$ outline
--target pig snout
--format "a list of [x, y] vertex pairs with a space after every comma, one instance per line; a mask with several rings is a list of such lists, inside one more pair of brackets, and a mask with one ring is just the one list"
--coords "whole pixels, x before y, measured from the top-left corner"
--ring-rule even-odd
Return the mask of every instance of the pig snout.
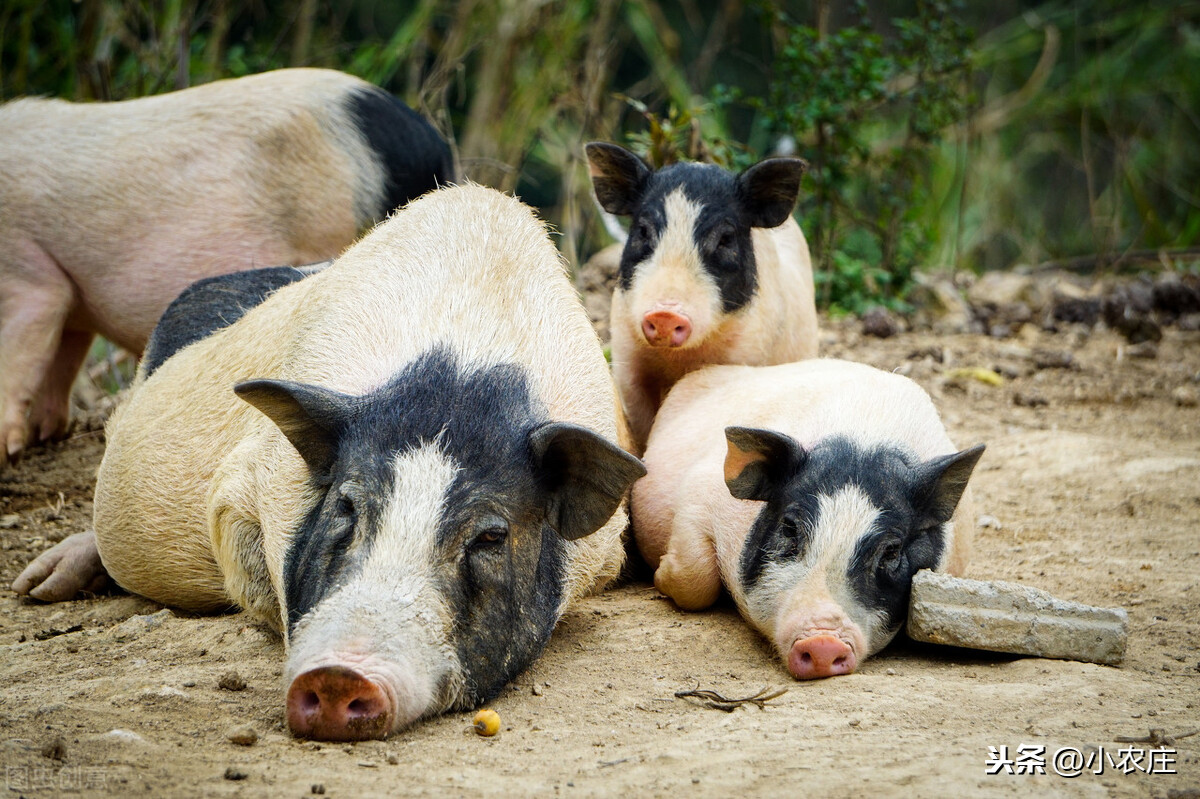
[[853, 649], [846, 643], [833, 635], [821, 634], [798, 639], [793, 643], [787, 659], [788, 669], [795, 678], [807, 680], [849, 674], [854, 672], [857, 662]]
[[851, 674], [857, 669], [858, 661], [869, 654], [866, 638], [861, 628], [844, 611], [841, 605], [827, 600], [813, 602], [810, 597], [808, 602], [784, 611], [774, 637], [777, 650], [784, 660], [789, 671], [796, 679], [809, 680]]
[[642, 323], [642, 331], [648, 343], [655, 347], [679, 347], [684, 345], [692, 334], [692, 325], [690, 319], [684, 314], [669, 310], [657, 310], [645, 314]]
[[392, 701], [383, 685], [345, 666], [326, 666], [305, 671], [293, 680], [287, 696], [287, 718], [290, 729], [296, 736], [323, 740], [360, 740], [384, 738], [391, 732], [394, 718]]

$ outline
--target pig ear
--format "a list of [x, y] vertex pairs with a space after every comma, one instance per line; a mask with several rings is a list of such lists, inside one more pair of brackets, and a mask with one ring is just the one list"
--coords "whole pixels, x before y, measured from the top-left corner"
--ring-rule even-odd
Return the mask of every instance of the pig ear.
[[589, 172], [597, 199], [603, 209], [614, 215], [625, 216], [631, 215], [642, 195], [646, 182], [652, 171], [636, 154], [616, 145], [594, 141], [584, 146], [589, 165]]
[[535, 471], [549, 490], [547, 521], [564, 539], [573, 540], [584, 537], [600, 529], [611, 517], [635, 480], [645, 475], [646, 471], [641, 461], [589, 429], [571, 423], [551, 422], [535, 429], [529, 436]]
[[798, 196], [801, 179], [809, 164], [801, 158], [771, 158], [754, 165], [741, 174], [738, 179], [738, 192], [752, 227], [773, 228], [783, 223], [792, 213]]
[[916, 467], [914, 478], [914, 498], [913, 505], [917, 515], [918, 526], [922, 528], [942, 524], [951, 519], [975, 466], [985, 450], [985, 445], [981, 444], [969, 449], [930, 460]]
[[725, 427], [728, 449], [724, 469], [725, 482], [731, 494], [740, 499], [763, 501], [770, 499], [777, 487], [802, 466], [808, 456], [799, 443], [785, 434], [763, 429], [736, 427]]
[[236, 394], [270, 418], [294, 446], [314, 474], [325, 474], [330, 470], [335, 459], [339, 441], [350, 413], [354, 398], [322, 387], [272, 379], [258, 379], [239, 383], [233, 388]]

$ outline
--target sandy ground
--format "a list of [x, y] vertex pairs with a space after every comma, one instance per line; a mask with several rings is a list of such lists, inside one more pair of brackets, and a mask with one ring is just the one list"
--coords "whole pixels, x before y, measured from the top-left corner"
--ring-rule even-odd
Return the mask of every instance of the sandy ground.
[[[1180, 738], [1148, 768], [1147, 744], [1117, 742], [1155, 728], [1176, 737], [1200, 727], [1200, 407], [1200, 333], [1169, 329], [1154, 358], [1135, 358], [1116, 333], [1035, 332], [1007, 339], [910, 333], [884, 340], [861, 338], [856, 323], [826, 324], [825, 352], [907, 372], [933, 394], [958, 445], [989, 444], [973, 482], [979, 512], [989, 524], [978, 531], [971, 576], [1022, 581], [1071, 600], [1128, 608], [1132, 628], [1124, 667], [1014, 657], [919, 645], [902, 638], [851, 676], [797, 683], [728, 603], [701, 615], [679, 612], [638, 571], [619, 587], [585, 601], [566, 616], [544, 656], [491, 705], [502, 717], [501, 734], [486, 740], [469, 731], [471, 713], [442, 715], [382, 742], [325, 744], [294, 740], [285, 729], [279, 641], [238, 615], [192, 619], [122, 593], [47, 606], [0, 591], [0, 753], [8, 796], [95, 795], [148, 796], [580, 796], [893, 796], [1200, 796], [1200, 735]], [[104, 445], [95, 430], [37, 452], [0, 476], [0, 569], [4, 587], [43, 548], [90, 523], [92, 479]], [[726, 713], [674, 695], [697, 686], [740, 698], [770, 687], [788, 691], [762, 708], [747, 705]], [[986, 775], [990, 748], [1007, 747], [1010, 760], [1024, 746], [1043, 747], [1047, 773]], [[1092, 761], [1074, 778], [1054, 774], [1053, 755], [1068, 746]], [[1007, 377], [1001, 387], [954, 375], [963, 367], [988, 367]], [[230, 743], [229, 731], [248, 724], [259, 737], [251, 747]], [[242, 691], [218, 687], [231, 671], [246, 684]]]

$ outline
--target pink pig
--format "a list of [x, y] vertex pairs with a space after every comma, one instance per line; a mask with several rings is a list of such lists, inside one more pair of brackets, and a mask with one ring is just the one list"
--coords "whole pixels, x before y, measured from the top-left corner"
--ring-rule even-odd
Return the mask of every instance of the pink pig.
[[984, 446], [959, 451], [952, 445], [926, 392], [905, 377], [837, 359], [765, 367], [713, 366], [686, 376], [675, 385], [659, 412], [643, 458], [649, 474], [635, 484], [631, 501], [638, 547], [655, 572], [655, 586], [684, 609], [698, 610], [713, 604], [724, 584], [746, 620], [772, 642], [794, 677], [804, 679], [847, 674], [893, 639], [905, 619], [912, 575], [922, 567], [963, 573], [974, 523], [966, 484]]
[[776, 364], [814, 357], [817, 352], [817, 323], [810, 255], [804, 236], [791, 215], [807, 163], [795, 158], [768, 158], [736, 176], [712, 164], [678, 163], [653, 171], [632, 152], [612, 144], [590, 143], [586, 150], [596, 198], [607, 212], [630, 217], [630, 233], [623, 250], [611, 308], [612, 369], [638, 446], [644, 446], [655, 415], [671, 386], [685, 374], [710, 364]]
[[163, 95], [110, 103], [79, 103], [33, 98], [15, 100], [0, 109], [0, 467], [30, 443], [61, 436], [67, 430], [71, 384], [96, 332], [139, 354], [161, 313], [182, 290], [198, 279], [257, 267], [308, 263], [336, 256], [359, 232], [398, 206], [453, 176], [449, 147], [428, 123], [389, 94], [358, 78], [331, 70], [289, 69], [204, 85]]

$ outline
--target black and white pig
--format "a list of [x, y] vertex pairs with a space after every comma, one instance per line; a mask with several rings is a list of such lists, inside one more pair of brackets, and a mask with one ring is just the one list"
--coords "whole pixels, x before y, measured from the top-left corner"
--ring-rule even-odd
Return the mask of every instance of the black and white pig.
[[963, 574], [974, 524], [966, 483], [985, 447], [955, 450], [927, 394], [908, 378], [860, 364], [824, 359], [767, 367], [711, 366], [677, 382], [660, 410], [643, 459], [649, 473], [633, 487], [632, 512], [639, 548], [655, 572], [655, 586], [684, 609], [697, 610], [712, 605], [724, 584], [745, 618], [769, 640], [797, 679], [845, 675], [893, 639], [906, 617], [912, 576], [923, 567]]
[[805, 238], [792, 216], [806, 162], [792, 158], [768, 158], [736, 176], [712, 164], [678, 163], [653, 171], [636, 155], [614, 144], [590, 143], [585, 148], [597, 201], [608, 213], [630, 217], [629, 235], [622, 253], [610, 320], [613, 372], [638, 446], [644, 446], [657, 410], [672, 385], [684, 375], [709, 364], [779, 364], [816, 356], [818, 337], [811, 259]]
[[404, 202], [454, 178], [450, 149], [430, 124], [390, 94], [356, 77], [330, 70], [287, 69], [195, 87], [163, 95], [109, 103], [78, 103], [38, 98], [19, 99], [0, 106], [0, 411], [0, 467], [30, 443], [60, 436], [67, 429], [71, 384], [96, 332], [138, 355], [164, 309], [185, 287], [204, 277], [277, 264], [302, 264], [336, 256], [364, 229]]
[[[278, 289], [232, 324], [193, 343], [190, 322], [154, 334], [184, 346], [148, 373], [144, 363], [129, 398], [111, 418], [95, 497], [95, 538], [105, 570], [123, 587], [167, 604], [201, 612], [239, 605], [282, 631], [286, 646], [287, 720], [295, 735], [325, 739], [382, 738], [422, 717], [487, 701], [541, 652], [567, 604], [615, 576], [623, 560], [624, 495], [645, 469], [617, 444], [627, 437], [604, 355], [543, 225], [516, 199], [469, 184], [433, 192], [405, 207], [326, 268]], [[36, 562], [26, 585], [46, 576]]]

